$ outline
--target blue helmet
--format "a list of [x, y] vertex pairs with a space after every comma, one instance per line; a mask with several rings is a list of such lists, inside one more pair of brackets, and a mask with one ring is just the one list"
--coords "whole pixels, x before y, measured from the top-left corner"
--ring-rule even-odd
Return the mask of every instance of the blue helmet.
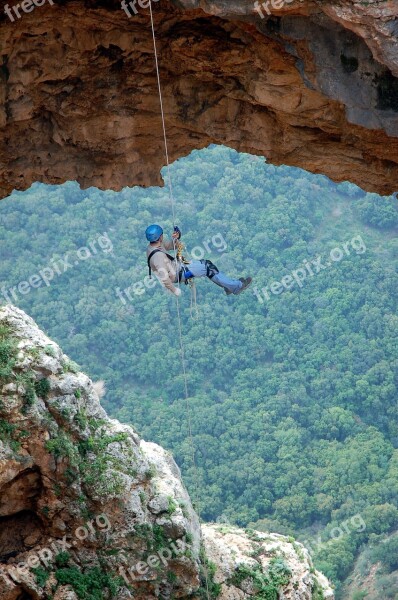
[[154, 224], [149, 226], [146, 230], [146, 237], [149, 242], [154, 242], [158, 241], [163, 233], [163, 229], [158, 225]]

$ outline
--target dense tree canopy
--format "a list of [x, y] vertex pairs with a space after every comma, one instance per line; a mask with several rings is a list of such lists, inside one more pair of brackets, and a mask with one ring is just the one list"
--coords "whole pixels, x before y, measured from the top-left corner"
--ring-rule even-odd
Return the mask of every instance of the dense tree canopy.
[[[398, 371], [398, 239], [398, 207], [396, 199], [367, 194], [347, 182], [338, 187], [323, 176], [314, 176], [298, 169], [268, 165], [263, 160], [220, 147], [212, 147], [180, 160], [171, 168], [179, 222], [188, 248], [196, 258], [205, 255], [232, 276], [253, 275], [253, 287], [239, 297], [229, 296], [206, 280], [197, 281], [199, 318], [191, 320], [189, 290], [183, 290], [182, 311], [194, 445], [198, 467], [199, 499], [203, 519], [219, 519], [292, 533], [309, 542], [322, 536], [322, 544], [313, 544], [318, 565], [338, 583], [347, 576], [359, 547], [373, 534], [383, 535], [398, 525], [398, 418], [397, 397]], [[104, 379], [108, 390], [103, 403], [113, 415], [136, 426], [142, 435], [172, 450], [193, 496], [196, 492], [178, 342], [175, 299], [145, 279], [147, 274], [144, 231], [149, 223], [160, 222], [168, 232], [172, 229], [171, 208], [166, 189], [124, 189], [121, 193], [81, 190], [74, 182], [59, 186], [34, 185], [27, 193], [15, 193], [0, 205], [0, 239], [2, 295], [28, 312], [93, 378]], [[359, 513], [366, 523], [365, 531], [347, 524], [345, 534], [335, 539], [329, 533]], [[17, 287], [35, 274], [42, 278], [42, 284]], [[54, 273], [47, 286], [40, 272], [49, 277], [48, 269]]]

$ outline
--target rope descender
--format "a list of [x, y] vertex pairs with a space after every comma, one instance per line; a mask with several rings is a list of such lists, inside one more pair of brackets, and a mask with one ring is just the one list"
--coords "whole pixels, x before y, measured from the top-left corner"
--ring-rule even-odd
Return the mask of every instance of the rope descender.
[[183, 264], [187, 265], [191, 262], [185, 258], [182, 253], [185, 249], [185, 245], [180, 241], [176, 241], [176, 257], [177, 261]]

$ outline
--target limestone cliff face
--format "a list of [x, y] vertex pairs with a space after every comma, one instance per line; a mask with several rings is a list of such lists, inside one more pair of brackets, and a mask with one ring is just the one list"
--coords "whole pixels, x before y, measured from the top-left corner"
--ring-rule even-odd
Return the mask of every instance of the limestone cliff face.
[[[369, 190], [388, 193], [398, 190], [398, 4], [396, 0], [360, 2], [349, 0], [316, 0], [269, 1], [262, 18], [254, 9], [253, 0], [159, 0], [154, 7], [171, 160], [214, 142], [266, 157], [275, 164], [290, 164], [328, 175], [336, 181], [350, 180]], [[82, 185], [116, 189], [129, 185], [152, 185], [160, 183], [159, 171], [165, 162], [148, 9], [140, 9], [129, 18], [121, 8], [119, 0], [57, 0], [11, 22], [4, 14], [0, 19], [0, 192], [2, 198], [14, 189], [25, 189], [34, 181], [57, 183], [77, 179]]]
[[139, 600], [182, 598], [206, 598], [203, 570], [208, 572], [210, 598], [225, 600], [249, 598], [273, 585], [286, 600], [308, 600], [334, 597], [326, 579], [312, 568], [310, 556], [303, 547], [282, 536], [238, 530], [215, 525], [200, 526], [174, 460], [163, 448], [140, 439], [132, 428], [109, 418], [101, 407], [92, 383], [51, 340], [44, 335], [30, 318], [18, 309], [8, 306], [0, 309], [0, 600], [76, 600], [81, 597], [96, 600], [135, 598]]

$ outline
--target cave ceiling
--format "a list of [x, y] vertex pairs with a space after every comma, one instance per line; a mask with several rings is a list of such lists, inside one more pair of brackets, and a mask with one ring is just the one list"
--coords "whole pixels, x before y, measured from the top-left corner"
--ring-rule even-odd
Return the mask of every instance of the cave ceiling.
[[[257, 5], [249, 1], [158, 0], [153, 7], [171, 162], [213, 142], [266, 158], [273, 163], [297, 166], [315, 173], [322, 173], [337, 181], [349, 180], [370, 191], [386, 194], [398, 191], [398, 1], [356, 3], [349, 1], [274, 1]], [[6, 3], [2, 0], [0, 14], [0, 197], [6, 197], [13, 189], [24, 190], [37, 181], [56, 184], [75, 179], [84, 187], [119, 190], [125, 186], [162, 184], [160, 172], [165, 161], [149, 11], [133, 2], [128, 15], [117, 0], [38, 0], [29, 13], [20, 12], [20, 19], [12, 12], [17, 0], [7, 2], [13, 21], [4, 12]]]

